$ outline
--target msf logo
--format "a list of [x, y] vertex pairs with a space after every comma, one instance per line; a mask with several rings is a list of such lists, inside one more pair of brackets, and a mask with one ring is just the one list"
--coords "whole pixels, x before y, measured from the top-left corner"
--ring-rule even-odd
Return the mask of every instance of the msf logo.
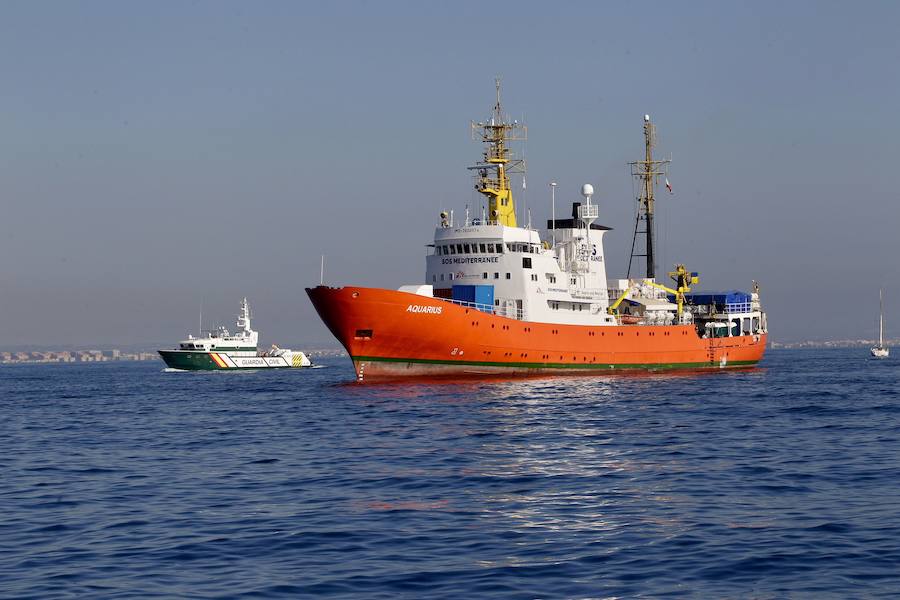
[[442, 307], [436, 306], [409, 305], [405, 312], [412, 313], [440, 314], [442, 313]]

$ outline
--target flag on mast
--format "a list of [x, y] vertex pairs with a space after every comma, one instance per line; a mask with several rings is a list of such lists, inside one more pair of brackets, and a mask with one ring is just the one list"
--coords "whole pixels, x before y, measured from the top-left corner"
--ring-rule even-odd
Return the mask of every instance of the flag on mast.
[[665, 179], [665, 185], [667, 189], [670, 194], [673, 194], [673, 190], [672, 186], [669, 181], [667, 177]]

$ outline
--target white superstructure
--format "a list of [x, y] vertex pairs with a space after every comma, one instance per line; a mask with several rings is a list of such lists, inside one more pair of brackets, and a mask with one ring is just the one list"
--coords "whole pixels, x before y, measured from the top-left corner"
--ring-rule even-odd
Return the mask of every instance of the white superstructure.
[[251, 316], [248, 302], [246, 297], [241, 300], [240, 312], [236, 322], [237, 331], [233, 333], [223, 326], [218, 326], [215, 330], [207, 332], [205, 336], [196, 338], [191, 335], [179, 343], [179, 350], [214, 351], [226, 351], [235, 356], [257, 356], [258, 332], [251, 328]]
[[[609, 305], [602, 237], [608, 228], [588, 223], [588, 217], [573, 218], [554, 221], [550, 227], [555, 229], [556, 246], [543, 242], [537, 230], [476, 221], [455, 226], [447, 218], [435, 231], [434, 244], [430, 246], [426, 262], [426, 280], [435, 290], [434, 295], [450, 298], [453, 285], [493, 285], [494, 312], [522, 320], [550, 323], [596, 325], [614, 325], [616, 319], [607, 313]], [[591, 202], [588, 194], [586, 204], [576, 203], [574, 210], [577, 214], [598, 216], [597, 206]]]

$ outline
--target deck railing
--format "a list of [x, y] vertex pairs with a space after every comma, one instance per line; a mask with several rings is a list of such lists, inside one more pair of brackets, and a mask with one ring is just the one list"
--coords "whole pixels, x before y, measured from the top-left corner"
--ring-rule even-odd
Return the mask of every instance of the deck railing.
[[518, 320], [525, 320], [525, 313], [524, 309], [514, 308], [508, 308], [502, 305], [493, 305], [443, 298], [440, 299], [464, 307], [478, 310], [490, 314], [511, 318]]

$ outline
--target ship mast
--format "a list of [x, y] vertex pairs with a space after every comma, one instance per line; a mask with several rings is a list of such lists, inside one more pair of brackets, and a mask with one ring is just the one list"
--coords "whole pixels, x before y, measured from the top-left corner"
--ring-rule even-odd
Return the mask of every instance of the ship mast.
[[245, 296], [242, 301], [239, 315], [236, 326], [248, 334], [251, 330], [250, 322], [251, 316], [248, 302]]
[[[655, 278], [654, 231], [654, 189], [660, 175], [665, 175], [670, 160], [654, 160], [652, 150], [656, 143], [656, 127], [651, 123], [649, 115], [644, 115], [645, 156], [643, 160], [630, 162], [632, 175], [640, 181], [640, 194], [638, 198], [638, 211], [636, 219], [631, 253], [626, 277], [629, 278], [633, 259], [637, 257], [646, 257], [646, 278], [651, 279]], [[645, 254], [636, 254], [637, 239], [639, 235], [645, 235]], [[643, 221], [643, 229], [639, 228]]]
[[500, 98], [500, 78], [495, 79], [496, 90], [496, 102], [489, 122], [471, 122], [473, 139], [480, 138], [487, 146], [483, 155], [483, 161], [469, 169], [477, 171], [475, 189], [488, 198], [489, 223], [517, 227], [514, 203], [509, 182], [509, 173], [525, 173], [525, 160], [511, 159], [507, 142], [527, 139], [527, 127], [514, 121], [510, 124], [502, 114]]

